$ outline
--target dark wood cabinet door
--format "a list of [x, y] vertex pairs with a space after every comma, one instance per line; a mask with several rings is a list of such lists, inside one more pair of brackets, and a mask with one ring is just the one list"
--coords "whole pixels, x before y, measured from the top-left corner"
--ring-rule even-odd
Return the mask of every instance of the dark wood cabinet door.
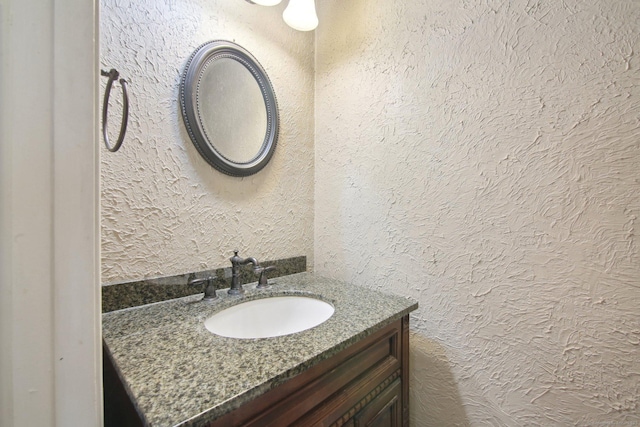
[[354, 418], [354, 427], [401, 427], [402, 423], [402, 409], [401, 405], [402, 399], [402, 389], [400, 379], [399, 378], [362, 409]]

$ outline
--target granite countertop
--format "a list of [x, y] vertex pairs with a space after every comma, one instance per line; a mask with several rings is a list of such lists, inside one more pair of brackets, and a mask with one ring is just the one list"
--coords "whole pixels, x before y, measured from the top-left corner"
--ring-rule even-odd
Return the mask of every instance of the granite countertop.
[[[201, 294], [182, 298], [103, 314], [103, 339], [136, 408], [149, 426], [193, 426], [202, 425], [239, 407], [321, 361], [330, 357], [386, 325], [416, 309], [418, 303], [402, 297], [384, 294], [376, 291], [307, 273], [300, 273], [269, 280], [272, 288], [265, 290], [255, 290], [255, 283], [244, 285], [246, 292], [243, 296], [230, 296], [224, 291], [218, 291], [220, 298], [212, 302], [201, 301]], [[335, 308], [335, 313], [330, 319], [315, 328], [292, 335], [261, 339], [242, 339], [226, 338], [215, 335], [205, 329], [203, 321], [217, 311], [247, 300], [290, 294], [313, 296], [331, 303]]]

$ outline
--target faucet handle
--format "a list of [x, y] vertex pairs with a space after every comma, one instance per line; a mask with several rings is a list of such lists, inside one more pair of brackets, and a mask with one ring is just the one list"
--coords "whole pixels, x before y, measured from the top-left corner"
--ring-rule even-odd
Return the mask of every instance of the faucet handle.
[[212, 300], [217, 299], [217, 296], [213, 278], [210, 275], [209, 277], [200, 279], [193, 279], [188, 281], [188, 286], [197, 286], [205, 284], [203, 300]]
[[259, 273], [260, 274], [258, 284], [256, 287], [258, 289], [265, 289], [269, 287], [268, 281], [266, 273], [270, 271], [276, 270], [278, 268], [275, 266], [268, 266], [266, 267], [258, 267], [254, 269], [255, 273]]
[[208, 279], [204, 278], [200, 278], [202, 279], [190, 279], [187, 284], [189, 285], [187, 286], [198, 286], [203, 284], [207, 282]]

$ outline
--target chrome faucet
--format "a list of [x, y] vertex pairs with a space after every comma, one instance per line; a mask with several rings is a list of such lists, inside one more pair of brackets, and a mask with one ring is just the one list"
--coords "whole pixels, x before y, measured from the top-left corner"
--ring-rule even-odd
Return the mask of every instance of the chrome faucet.
[[234, 256], [229, 259], [232, 265], [232, 277], [231, 286], [229, 290], [228, 289], [228, 294], [232, 295], [236, 295], [243, 294], [244, 290], [240, 282], [239, 271], [239, 267], [242, 265], [253, 264], [254, 271], [261, 269], [258, 262], [254, 257], [243, 258], [238, 257], [238, 250], [234, 250]]

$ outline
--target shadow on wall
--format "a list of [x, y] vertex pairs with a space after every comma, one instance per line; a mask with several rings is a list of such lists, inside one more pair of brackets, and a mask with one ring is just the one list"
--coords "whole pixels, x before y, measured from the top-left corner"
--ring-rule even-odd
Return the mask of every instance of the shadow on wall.
[[425, 427], [434, 426], [470, 426], [463, 404], [444, 349], [442, 346], [416, 333], [410, 333], [410, 425]]

